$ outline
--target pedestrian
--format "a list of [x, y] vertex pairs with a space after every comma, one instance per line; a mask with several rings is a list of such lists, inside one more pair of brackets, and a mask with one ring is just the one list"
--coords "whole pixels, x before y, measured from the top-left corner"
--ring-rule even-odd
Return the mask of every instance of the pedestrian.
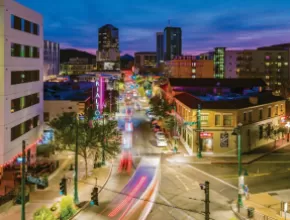
[[249, 197], [249, 189], [247, 185], [245, 185], [244, 188], [245, 197], [248, 201]]

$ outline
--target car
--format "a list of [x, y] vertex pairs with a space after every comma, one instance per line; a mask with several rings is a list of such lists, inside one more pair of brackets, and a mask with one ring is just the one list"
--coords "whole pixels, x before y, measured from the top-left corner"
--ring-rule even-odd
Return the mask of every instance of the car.
[[161, 131], [161, 127], [157, 125], [153, 127], [153, 131], [156, 132], [157, 132]]
[[157, 139], [164, 138], [165, 138], [165, 134], [163, 132], [159, 131], [155, 133], [155, 135]]
[[141, 106], [139, 104], [135, 104], [134, 106], [135, 110], [140, 111], [141, 110]]
[[158, 148], [159, 147], [166, 147], [167, 145], [167, 139], [165, 138], [160, 138], [156, 139], [156, 140]]

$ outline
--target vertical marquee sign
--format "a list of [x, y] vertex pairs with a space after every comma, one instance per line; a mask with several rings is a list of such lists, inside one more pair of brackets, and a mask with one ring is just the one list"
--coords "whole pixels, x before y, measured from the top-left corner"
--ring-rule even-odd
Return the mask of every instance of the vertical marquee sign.
[[96, 106], [95, 115], [96, 117], [100, 117], [101, 113], [102, 115], [104, 104], [104, 81], [103, 76], [102, 78], [100, 75], [99, 80], [97, 80], [95, 84], [96, 86], [96, 94], [95, 98]]

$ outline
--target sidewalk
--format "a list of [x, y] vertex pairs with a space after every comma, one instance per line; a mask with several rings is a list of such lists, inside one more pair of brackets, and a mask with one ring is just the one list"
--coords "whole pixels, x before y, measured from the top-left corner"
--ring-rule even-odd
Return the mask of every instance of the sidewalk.
[[[174, 155], [169, 159], [168, 160], [172, 162], [182, 163], [195, 164], [237, 164], [238, 162], [237, 156], [233, 155], [220, 155], [222, 154], [203, 155], [203, 158], [197, 158], [195, 153], [194, 155], [190, 156], [191, 155]], [[273, 147], [273, 143], [267, 145], [260, 148], [255, 149], [249, 153], [245, 154], [242, 155], [242, 163], [245, 164], [249, 164], [254, 162], [262, 158], [263, 157], [268, 155], [289, 145], [290, 143], [284, 142], [286, 141], [278, 140], [275, 148]]]
[[248, 219], [247, 214], [247, 208], [251, 207], [255, 209], [254, 214], [254, 218], [251, 219], [259, 219], [280, 220], [289, 220], [290, 218], [290, 217], [284, 218], [286, 217], [280, 215], [281, 205], [281, 200], [278, 199], [272, 196], [267, 193], [260, 193], [258, 194], [251, 194], [248, 200], [244, 200], [243, 203], [244, 208], [241, 208], [240, 212], [238, 212], [236, 202], [232, 204], [232, 209], [235, 213], [236, 215], [240, 217], [240, 219]]
[[[73, 196], [73, 171], [69, 170], [72, 159], [70, 158], [62, 162], [59, 168], [49, 178], [49, 187], [44, 190], [38, 190], [30, 193], [30, 201], [25, 205], [26, 211], [26, 220], [32, 220], [34, 212], [39, 208], [43, 206], [50, 207], [55, 203], [60, 201], [61, 197], [59, 194], [59, 183], [61, 178], [65, 175], [68, 179], [68, 194]], [[96, 169], [91, 171], [92, 175], [84, 181], [82, 178], [84, 175], [84, 163], [79, 159], [79, 183], [78, 187], [79, 193], [79, 202], [86, 201], [90, 198], [91, 191], [94, 186], [96, 182], [96, 176], [98, 179], [98, 186], [103, 186], [106, 182], [110, 174], [111, 166], [104, 166], [106, 167]], [[21, 219], [21, 205], [15, 205], [5, 212], [0, 213], [0, 219]]]

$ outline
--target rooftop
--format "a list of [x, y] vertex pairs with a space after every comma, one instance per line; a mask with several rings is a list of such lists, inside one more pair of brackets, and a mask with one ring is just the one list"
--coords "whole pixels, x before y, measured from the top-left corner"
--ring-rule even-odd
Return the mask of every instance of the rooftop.
[[60, 82], [62, 83], [56, 82], [45, 82], [44, 85], [44, 100], [51, 100], [49, 101], [56, 100], [79, 101], [85, 101], [89, 98], [91, 97], [91, 89], [94, 85], [94, 83], [88, 82], [80, 82], [76, 83], [68, 82]]
[[239, 79], [232, 79], [234, 78], [229, 79], [225, 79], [205, 78], [195, 78], [197, 79], [189, 78], [169, 78], [169, 82], [172, 87], [209, 87], [214, 88], [212, 87], [229, 88], [239, 88], [237, 87], [243, 88], [262, 87], [266, 86], [265, 82], [261, 79], [256, 78], [252, 78], [246, 79], [247, 78]]
[[[176, 99], [192, 109], [197, 109], [198, 104], [201, 104], [202, 108], [205, 109], [241, 109], [250, 107], [258, 105], [261, 105], [284, 100], [284, 98], [278, 96], [274, 96], [271, 92], [261, 92], [263, 93], [258, 93], [245, 95], [236, 97], [231, 97], [231, 100], [227, 97], [221, 97], [217, 99], [211, 99], [204, 97], [200, 97], [194, 96], [188, 93], [182, 93], [175, 96]], [[256, 97], [258, 98], [258, 102], [256, 105], [252, 104], [249, 100], [250, 97]]]

